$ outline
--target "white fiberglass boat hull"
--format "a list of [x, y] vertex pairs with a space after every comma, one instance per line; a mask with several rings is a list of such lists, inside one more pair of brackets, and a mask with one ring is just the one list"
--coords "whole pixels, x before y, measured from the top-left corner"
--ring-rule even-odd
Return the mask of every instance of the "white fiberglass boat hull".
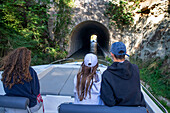
[[[45, 113], [58, 113], [58, 106], [63, 103], [75, 102], [74, 101], [74, 97], [73, 88], [74, 86], [73, 81], [74, 77], [77, 73], [80, 67], [82, 62], [71, 62], [73, 63], [59, 64], [51, 64], [47, 65], [31, 66], [34, 68], [38, 75], [39, 81], [40, 79], [40, 85], [41, 89], [40, 89], [44, 102]], [[141, 88], [146, 102], [147, 102], [148, 108], [150, 112], [151, 113], [163, 113], [162, 111], [145, 92], [143, 89], [144, 88]], [[101, 70], [101, 74], [107, 67], [107, 66], [100, 64], [99, 67], [100, 72]], [[0, 95], [4, 95], [5, 93], [3, 89], [3, 86], [1, 81], [0, 84]], [[1, 71], [0, 74], [2, 73]], [[0, 77], [1, 79], [1, 75]]]

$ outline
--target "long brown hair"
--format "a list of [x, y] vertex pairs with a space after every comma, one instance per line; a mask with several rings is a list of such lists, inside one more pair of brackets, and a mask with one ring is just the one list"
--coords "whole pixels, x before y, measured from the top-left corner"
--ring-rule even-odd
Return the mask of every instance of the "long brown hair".
[[78, 93], [78, 97], [80, 101], [81, 101], [87, 97], [87, 92], [89, 92], [89, 96], [91, 99], [91, 90], [93, 83], [93, 79], [94, 79], [96, 75], [96, 71], [98, 67], [98, 63], [93, 67], [88, 67], [84, 65], [84, 61], [81, 66], [81, 68], [77, 75], [77, 82], [76, 89]]
[[0, 70], [3, 70], [1, 81], [4, 83], [5, 87], [8, 87], [9, 85], [9, 89], [15, 84], [23, 84], [22, 80], [24, 80], [28, 82], [32, 80], [32, 78], [29, 71], [29, 67], [31, 60], [31, 51], [24, 47], [19, 47], [21, 48], [18, 48], [11, 52], [6, 56], [2, 59], [1, 66]]

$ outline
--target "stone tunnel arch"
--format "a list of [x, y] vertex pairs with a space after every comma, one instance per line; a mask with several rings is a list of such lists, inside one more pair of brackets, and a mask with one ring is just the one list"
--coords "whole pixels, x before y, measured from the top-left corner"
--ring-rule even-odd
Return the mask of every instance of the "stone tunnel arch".
[[96, 21], [85, 21], [80, 23], [74, 27], [70, 36], [69, 43], [69, 56], [70, 56], [80, 49], [85, 48], [87, 50], [91, 49], [90, 48], [90, 39], [91, 35], [95, 34], [96, 36], [97, 34], [97, 42], [102, 50], [103, 51], [108, 51], [109, 49], [109, 32], [107, 28], [102, 24]]

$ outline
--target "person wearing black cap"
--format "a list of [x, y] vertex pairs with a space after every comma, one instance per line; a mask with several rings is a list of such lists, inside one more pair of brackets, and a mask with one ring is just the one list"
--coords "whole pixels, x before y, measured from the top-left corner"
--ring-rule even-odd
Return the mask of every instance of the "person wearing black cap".
[[129, 56], [130, 55], [126, 54], [126, 47], [124, 43], [120, 42], [116, 42], [112, 44], [110, 51], [112, 57], [114, 62], [112, 62], [114, 63], [110, 66], [103, 72], [102, 77], [101, 90], [101, 94], [100, 96], [104, 103], [106, 105], [111, 107], [112, 106], [142, 106], [146, 107], [146, 104], [143, 95], [141, 91], [140, 84], [139, 70], [137, 66], [138, 65], [132, 64], [129, 61], [125, 60], [125, 55]]

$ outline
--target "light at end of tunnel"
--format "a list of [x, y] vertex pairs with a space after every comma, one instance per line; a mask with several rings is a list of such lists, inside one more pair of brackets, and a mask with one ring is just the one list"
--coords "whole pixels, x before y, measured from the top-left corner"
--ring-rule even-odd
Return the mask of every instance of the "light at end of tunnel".
[[92, 36], [91, 34], [90, 41], [93, 42], [97, 42], [97, 35], [93, 34]]

